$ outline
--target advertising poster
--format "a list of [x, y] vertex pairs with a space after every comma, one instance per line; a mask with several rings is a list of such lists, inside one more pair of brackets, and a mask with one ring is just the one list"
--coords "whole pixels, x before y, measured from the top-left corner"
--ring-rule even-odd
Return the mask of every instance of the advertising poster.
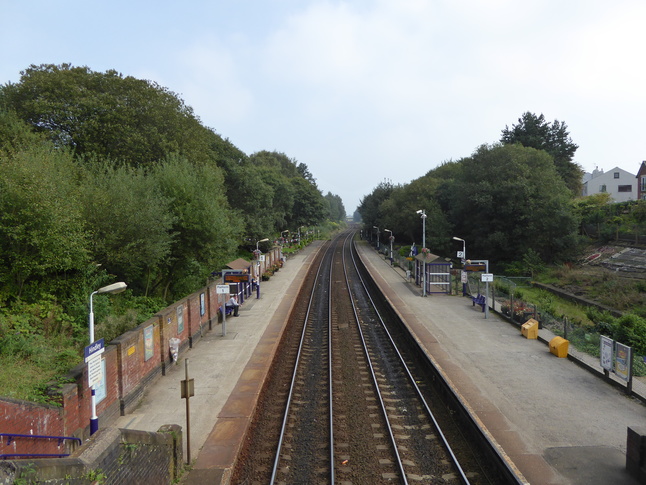
[[178, 306], [176, 310], [177, 318], [177, 333], [180, 334], [182, 333], [184, 329], [183, 310], [183, 306]]
[[153, 357], [154, 353], [153, 329], [154, 327], [152, 324], [144, 329], [144, 357], [146, 361]]
[[631, 352], [631, 348], [618, 342], [616, 344], [615, 371], [615, 374], [622, 379], [629, 382], [630, 376], [630, 368]]

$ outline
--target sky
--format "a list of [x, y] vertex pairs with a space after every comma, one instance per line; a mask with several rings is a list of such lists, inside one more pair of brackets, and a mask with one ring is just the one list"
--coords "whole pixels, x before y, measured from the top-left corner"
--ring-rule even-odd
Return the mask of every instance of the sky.
[[442, 163], [470, 156], [479, 145], [499, 142], [502, 130], [513, 125], [527, 111], [566, 123], [573, 142], [579, 146], [574, 160], [585, 170], [621, 168], [635, 175], [646, 156], [646, 35], [646, 3], [642, 0], [362, 0], [351, 1], [285, 0], [92, 1], [0, 0], [0, 83], [19, 82], [20, 72], [31, 65], [69, 63], [100, 72], [113, 69], [127, 76], [150, 80], [176, 93], [206, 125], [249, 155], [261, 150], [276, 151], [307, 165], [322, 192], [341, 196], [348, 216], [379, 183], [407, 184]]

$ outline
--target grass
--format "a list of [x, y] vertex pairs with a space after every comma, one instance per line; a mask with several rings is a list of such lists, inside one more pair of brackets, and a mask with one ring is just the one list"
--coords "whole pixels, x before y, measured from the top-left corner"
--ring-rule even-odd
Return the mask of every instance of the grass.
[[517, 291], [521, 299], [528, 301], [539, 306], [541, 310], [551, 314], [556, 318], [568, 317], [569, 322], [583, 326], [591, 326], [595, 323], [586, 315], [587, 307], [561, 298], [554, 294], [545, 290], [538, 288], [524, 288]]
[[46, 384], [54, 380], [57, 375], [56, 369], [50, 368], [37, 367], [32, 363], [26, 360], [17, 360], [13, 357], [4, 356], [0, 356], [0, 395], [5, 397], [43, 403], [47, 401], [42, 391]]
[[588, 299], [620, 311], [630, 311], [646, 318], [646, 280], [623, 276], [601, 267], [569, 267], [565, 265], [550, 269], [538, 276], [535, 280], [557, 286], [573, 294], [583, 296]]

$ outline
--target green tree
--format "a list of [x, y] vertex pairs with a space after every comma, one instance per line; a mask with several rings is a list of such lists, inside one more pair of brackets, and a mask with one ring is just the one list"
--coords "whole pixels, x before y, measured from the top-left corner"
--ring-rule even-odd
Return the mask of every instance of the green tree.
[[291, 180], [291, 185], [294, 191], [294, 205], [290, 216], [287, 221], [288, 225], [292, 227], [316, 225], [324, 221], [327, 215], [327, 208], [325, 200], [319, 190], [314, 185], [304, 178], [294, 176]]
[[357, 209], [365, 226], [370, 229], [374, 226], [378, 227], [382, 218], [380, 207], [383, 202], [389, 198], [394, 188], [393, 183], [386, 181], [384, 181], [374, 188], [372, 192], [363, 197]]
[[169, 257], [174, 237], [173, 228], [175, 217], [171, 210], [171, 199], [163, 195], [154, 178], [147, 176], [143, 169], [107, 162], [96, 161], [83, 163], [85, 170], [81, 188], [84, 211], [84, 218], [92, 235], [93, 259], [110, 273], [120, 275], [137, 294], [146, 295], [159, 277], [159, 268], [165, 265]]
[[68, 151], [45, 145], [37, 145], [12, 153], [0, 152], [0, 255], [1, 274], [0, 281], [5, 299], [8, 295], [33, 298], [55, 285], [57, 280], [77, 271], [82, 271], [89, 263], [88, 236], [84, 223], [76, 183], [77, 169]]
[[174, 93], [152, 81], [140, 80], [130, 76], [125, 77], [116, 71], [95, 72], [86, 67], [74, 67], [69, 64], [56, 65], [45, 64], [38, 66], [33, 65], [21, 72], [19, 83], [7, 83], [0, 88], [0, 99], [5, 106], [38, 131], [46, 134], [57, 146], [73, 148], [76, 155], [94, 155], [113, 160], [120, 160], [136, 166], [162, 160], [169, 154], [177, 152], [195, 162], [207, 162], [212, 156], [210, 145], [216, 135], [202, 126], [192, 110]]
[[9, 153], [14, 153], [22, 149], [26, 149], [38, 145], [45, 145], [45, 138], [42, 136], [33, 132], [30, 125], [21, 120], [15, 113], [6, 111], [0, 110], [0, 150]]
[[577, 246], [576, 231], [579, 223], [573, 212], [569, 194], [564, 183], [557, 173], [551, 158], [547, 153], [518, 145], [483, 145], [477, 149], [471, 157], [461, 160], [461, 175], [445, 187], [444, 204], [448, 204], [456, 233], [468, 241], [470, 254], [484, 259], [507, 262], [517, 260], [531, 248], [545, 261], [549, 262], [570, 257]]
[[337, 195], [335, 195], [330, 192], [328, 192], [325, 196], [329, 206], [329, 219], [334, 222], [344, 221], [346, 217], [346, 212], [341, 198]]
[[[408, 243], [416, 243], [420, 248], [422, 243], [422, 228], [426, 227], [425, 244], [434, 254], [440, 254], [447, 250], [447, 240], [450, 240], [450, 225], [437, 200], [437, 190], [441, 181], [431, 175], [427, 175], [414, 180], [408, 184], [394, 187], [389, 197], [381, 203], [379, 211], [381, 215], [380, 221], [381, 227], [391, 229], [398, 241]], [[427, 217], [423, 225], [417, 210], [424, 210]]]
[[166, 299], [171, 295], [175, 298], [186, 295], [204, 283], [211, 272], [221, 269], [225, 264], [235, 258], [238, 244], [242, 237], [243, 225], [238, 213], [230, 208], [225, 194], [223, 174], [215, 167], [197, 166], [178, 156], [172, 156], [157, 166], [151, 175], [161, 191], [162, 196], [170, 201], [170, 209], [174, 222], [171, 230], [174, 236], [169, 258], [162, 269], [162, 296]]
[[566, 124], [557, 120], [552, 123], [547, 122], [543, 114], [537, 115], [526, 111], [518, 120], [518, 124], [514, 125], [510, 128], [507, 126], [502, 130], [501, 143], [506, 144], [520, 143], [524, 146], [546, 151], [552, 156], [558, 173], [571, 191], [574, 196], [581, 194], [583, 172], [580, 166], [572, 161], [578, 147], [571, 139]]

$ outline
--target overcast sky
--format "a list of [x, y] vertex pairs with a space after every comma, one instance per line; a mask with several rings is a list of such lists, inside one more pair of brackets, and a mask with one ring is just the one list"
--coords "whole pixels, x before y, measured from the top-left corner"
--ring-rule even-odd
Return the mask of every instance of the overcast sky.
[[113, 0], [106, 2], [67, 0], [0, 0], [0, 83], [19, 81], [20, 71], [33, 64], [65, 62], [99, 71], [114, 69], [125, 75], [152, 80], [178, 94], [203, 122], [249, 155], [260, 150], [276, 150], [308, 166], [322, 192], [340, 195], [349, 216], [379, 182], [408, 183], [443, 162], [469, 156], [480, 144], [498, 142], [502, 129], [516, 123], [525, 110], [567, 123], [572, 140], [580, 146], [574, 159], [584, 170], [622, 168], [635, 175], [646, 155], [646, 0], [388, 0], [367, 1], [267, 0], [226, 1], [214, 0]]

